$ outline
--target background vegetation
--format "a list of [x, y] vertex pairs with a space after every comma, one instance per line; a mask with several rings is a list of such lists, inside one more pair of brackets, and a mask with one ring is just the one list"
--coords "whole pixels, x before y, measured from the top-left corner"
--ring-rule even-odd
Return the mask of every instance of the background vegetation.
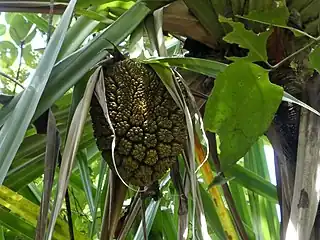
[[[118, 239], [172, 239], [319, 239], [318, 210], [319, 154], [318, 147], [319, 107], [318, 99], [320, 62], [319, 31], [319, 1], [211, 1], [207, 0], [161, 1], [101, 1], [22, 1], [18, 4], [14, 1], [0, 1], [0, 178], [0, 239], [109, 239], [111, 229], [115, 229]], [[112, 174], [97, 148], [93, 135], [90, 117], [86, 111], [86, 104], [90, 103], [89, 89], [94, 85], [97, 63], [110, 55], [105, 49], [113, 49], [114, 45], [129, 57], [155, 65], [162, 69], [157, 74], [164, 75], [168, 66], [181, 74], [195, 99], [196, 111], [190, 113], [203, 118], [204, 126], [200, 120], [193, 122], [190, 152], [179, 158], [179, 168], [173, 167], [160, 183], [161, 198], [157, 201], [148, 197], [142, 201], [142, 197], [130, 189], [123, 202], [118, 200], [119, 194], [112, 186]], [[269, 171], [265, 149], [272, 145], [275, 152], [275, 168], [277, 184], [270, 180], [275, 173]], [[118, 203], [122, 209], [120, 220], [110, 223], [104, 220], [108, 208], [116, 209]], [[107, 189], [115, 194], [111, 203], [107, 201]], [[280, 217], [277, 213], [276, 205], [280, 206]]]

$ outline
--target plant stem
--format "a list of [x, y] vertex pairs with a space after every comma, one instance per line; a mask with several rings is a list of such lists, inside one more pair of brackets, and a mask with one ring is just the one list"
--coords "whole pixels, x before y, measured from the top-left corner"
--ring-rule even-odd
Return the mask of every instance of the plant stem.
[[24, 89], [26, 88], [20, 83], [16, 80], [5, 73], [0, 71], [0, 75], [8, 79], [13, 82], [17, 85]]
[[318, 42], [320, 39], [320, 37], [317, 38], [306, 45], [300, 49], [293, 53], [288, 56], [276, 64], [272, 66], [272, 65], [269, 66], [273, 69], [272, 70], [278, 69], [277, 68], [280, 66], [285, 62], [298, 54], [310, 47], [314, 44]]
[[[20, 73], [21, 69], [22, 61], [23, 53], [24, 41], [21, 41], [20, 44], [20, 50], [19, 63], [17, 72], [16, 77], [16, 81], [19, 82]], [[15, 94], [17, 84], [16, 83], [14, 89], [13, 93]]]

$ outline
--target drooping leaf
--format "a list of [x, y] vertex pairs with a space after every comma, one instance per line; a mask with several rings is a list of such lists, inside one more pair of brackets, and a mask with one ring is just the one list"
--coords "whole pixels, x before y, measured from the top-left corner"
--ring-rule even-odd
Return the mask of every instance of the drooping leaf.
[[[219, 18], [220, 22], [227, 23], [233, 27], [233, 31], [229, 33], [223, 38], [226, 42], [238, 44], [240, 47], [245, 48], [249, 50], [248, 56], [241, 58], [253, 62], [258, 61], [262, 61], [267, 62], [267, 55], [266, 46], [268, 38], [272, 32], [271, 30], [257, 34], [250, 30], [245, 29], [244, 25], [239, 22], [235, 22], [231, 19], [220, 16]], [[231, 57], [228, 59], [235, 60], [240, 59], [237, 57]]]
[[[78, 150], [79, 145], [81, 136], [83, 132], [90, 105], [91, 100], [94, 88], [97, 80], [100, 76], [101, 67], [99, 67], [92, 76], [89, 80], [83, 97], [79, 103], [72, 118], [71, 124], [69, 129], [64, 151], [62, 157], [58, 183], [57, 190], [50, 220], [48, 227], [48, 233], [45, 239], [47, 240], [51, 240], [54, 228], [60, 211], [62, 206], [63, 201], [67, 188], [75, 158]], [[72, 3], [75, 4], [76, 0]]]
[[4, 35], [6, 31], [6, 26], [4, 24], [0, 24], [0, 36]]
[[18, 51], [17, 49], [12, 42], [8, 41], [1, 41], [0, 44], [0, 66], [6, 68], [12, 66], [18, 55]]
[[57, 128], [56, 124], [56, 120], [51, 110], [48, 110], [47, 113], [48, 120], [47, 125], [47, 138], [44, 166], [45, 169], [44, 174], [44, 179], [43, 194], [41, 200], [39, 217], [37, 222], [37, 226], [36, 237], [35, 239], [40, 240], [44, 238], [46, 226], [48, 218], [50, 198], [52, 191], [54, 179], [55, 170], [57, 163], [59, 153], [60, 145], [60, 137]]
[[219, 135], [221, 142], [220, 148], [221, 152], [220, 157], [222, 169], [234, 163], [244, 156], [254, 142], [267, 130], [280, 103], [283, 95], [283, 89], [276, 85], [270, 83], [268, 76], [268, 72], [262, 68], [254, 64], [244, 61], [239, 60], [231, 65], [217, 77], [214, 88], [207, 102], [204, 120], [206, 129], [210, 131], [215, 132]]
[[316, 48], [310, 53], [309, 58], [310, 63], [312, 67], [318, 71], [320, 74], [320, 46], [319, 46]]
[[11, 37], [15, 42], [18, 45], [22, 44], [21, 43], [28, 34], [31, 28], [32, 24], [33, 23], [28, 22], [22, 15], [18, 14], [14, 16], [11, 21], [10, 24], [9, 32]]

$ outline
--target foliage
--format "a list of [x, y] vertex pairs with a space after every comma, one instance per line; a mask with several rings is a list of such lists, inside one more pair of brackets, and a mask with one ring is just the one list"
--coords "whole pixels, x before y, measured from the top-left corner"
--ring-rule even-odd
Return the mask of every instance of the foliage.
[[282, 98], [283, 92], [282, 88], [271, 83], [268, 78], [268, 72], [260, 67], [244, 60], [238, 60], [237, 62], [230, 64], [226, 70], [217, 76], [216, 82], [212, 94], [209, 98], [206, 106], [205, 123], [206, 129], [218, 133], [220, 138], [220, 158], [223, 170], [231, 166], [248, 152], [249, 149], [266, 130], [270, 124]]
[[[87, 82], [93, 92], [94, 79], [88, 80], [99, 62], [109, 55], [105, 49], [111, 50], [114, 44], [125, 54], [129, 51], [130, 55], [154, 67], [174, 97], [189, 118], [189, 147], [186, 156], [179, 156], [179, 168], [174, 175], [164, 177], [160, 184], [162, 195], [159, 201], [146, 199], [144, 203], [145, 216], [132, 212], [136, 193], [129, 189], [124, 201], [120, 226], [128, 226], [126, 239], [142, 239], [144, 234], [144, 217], [149, 237], [153, 239], [176, 239], [182, 228], [189, 232], [189, 236], [204, 238], [208, 235], [213, 239], [279, 239], [279, 222], [275, 207], [278, 202], [275, 185], [271, 183], [265, 148], [266, 142], [262, 135], [267, 131], [284, 94], [283, 88], [269, 81], [269, 70], [275, 70], [282, 64], [293, 59], [297, 53], [293, 52], [288, 58], [275, 65], [269, 65], [267, 43], [274, 33], [274, 27], [286, 28], [294, 32], [297, 37], [305, 36], [310, 42], [301, 52], [315, 45], [309, 56], [310, 67], [320, 71], [318, 38], [311, 35], [315, 32], [302, 11], [297, 23], [302, 22], [306, 28], [305, 32], [287, 25], [293, 10], [281, 4], [277, 7], [268, 7], [270, 0], [244, 8], [239, 1], [233, 1], [232, 10], [236, 17], [231, 19], [226, 12], [230, 11], [225, 1], [184, 1], [188, 7], [217, 42], [223, 38], [224, 43], [247, 49], [248, 55], [229, 55], [223, 63], [218, 61], [184, 56], [181, 42], [171, 33], [163, 37], [161, 14], [153, 12], [172, 1], [91, 1], [90, 7], [87, 1], [78, 0], [70, 26], [56, 14], [53, 20], [52, 30], [57, 33], [64, 23], [65, 39], [55, 46], [50, 44], [43, 50], [38, 47], [46, 42], [50, 15], [29, 13], [1, 13], [0, 17], [5, 20], [5, 24], [0, 24], [0, 59], [1, 73], [0, 78], [1, 104], [6, 105], [0, 109], [0, 122], [2, 137], [1, 154], [9, 154], [9, 147], [14, 147], [17, 152], [12, 151], [9, 159], [1, 158], [0, 162], [10, 168], [8, 172], [2, 170], [4, 181], [0, 193], [0, 239], [9, 239], [13, 236], [33, 240], [42, 192], [52, 190], [45, 188], [43, 173], [47, 139], [45, 133], [39, 133], [39, 120], [48, 109], [52, 110], [61, 142], [62, 164], [61, 170], [55, 169], [51, 201], [53, 218], [49, 227], [52, 232], [55, 224], [55, 218], [59, 218], [53, 236], [59, 235], [61, 229], [66, 236], [67, 210], [63, 203], [64, 193], [68, 187], [71, 203], [73, 226], [76, 233], [85, 239], [97, 239], [106, 229], [104, 217], [109, 186], [109, 169], [96, 145], [90, 119], [87, 113], [91, 93], [85, 93]], [[207, 97], [203, 127], [197, 107], [189, 112], [169, 69], [163, 66], [172, 68], [175, 73], [185, 70], [215, 78], [212, 91]], [[41, 68], [47, 73], [48, 83], [43, 82], [43, 90], [34, 81]], [[19, 114], [23, 123], [13, 126], [12, 115]], [[41, 99], [32, 102], [24, 98], [28, 93]], [[213, 138], [205, 139], [204, 130], [216, 133]], [[24, 130], [19, 131], [20, 140], [12, 140], [17, 136], [13, 133], [24, 125]], [[26, 215], [24, 206], [31, 206], [36, 210]], [[126, 217], [132, 220], [132, 225], [122, 221]], [[188, 170], [199, 167], [196, 175]], [[50, 64], [44, 66], [43, 61], [51, 60]], [[238, 15], [242, 7], [244, 16]], [[9, 103], [11, 97], [3, 94], [15, 95]], [[9, 137], [3, 133], [11, 131]], [[33, 106], [30, 111], [25, 105]], [[34, 88], [40, 91], [28, 92]]]

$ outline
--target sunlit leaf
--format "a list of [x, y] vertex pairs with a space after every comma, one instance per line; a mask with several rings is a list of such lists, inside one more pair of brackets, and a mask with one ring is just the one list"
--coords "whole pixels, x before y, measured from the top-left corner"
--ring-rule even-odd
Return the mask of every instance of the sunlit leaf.
[[27, 66], [31, 67], [32, 68], [36, 68], [37, 66], [39, 56], [40, 55], [33, 51], [31, 45], [28, 45], [24, 47], [23, 51], [23, 55], [22, 55], [25, 62]]
[[7, 24], [11, 24], [12, 19], [19, 13], [12, 13], [8, 12], [6, 13], [5, 14], [5, 19]]
[[47, 83], [50, 74], [55, 62], [69, 24], [73, 12], [73, 8], [76, 1], [71, 1], [62, 17], [60, 24], [52, 36], [44, 53], [36, 71], [35, 72], [27, 89], [22, 94], [15, 108], [9, 118], [4, 124], [0, 131], [0, 184], [2, 184], [10, 167], [14, 157], [19, 147], [23, 140], [24, 136], [34, 114]]
[[17, 49], [12, 42], [8, 41], [1, 41], [0, 44], [0, 66], [6, 68], [12, 66], [18, 55], [18, 51]]
[[[39, 206], [35, 204], [8, 188], [4, 186], [0, 186], [0, 222], [5, 221], [4, 219], [1, 219], [3, 215], [3, 211], [8, 210], [15, 215], [23, 219], [28, 225], [21, 226], [29, 230], [28, 235], [32, 234], [30, 233], [30, 227], [34, 228], [36, 224], [38, 212], [39, 212]], [[57, 226], [54, 233], [54, 238], [63, 240], [67, 236], [69, 236], [67, 223], [60, 218], [59, 218], [57, 222]], [[75, 232], [76, 239], [83, 240], [87, 239], [79, 232]], [[10, 215], [6, 217], [15, 218], [9, 214]]]
[[25, 45], [26, 44], [31, 42], [34, 38], [37, 32], [36, 33], [36, 28], [34, 28], [26, 37], [24, 40]]
[[4, 35], [6, 31], [6, 26], [4, 24], [0, 24], [0, 36]]
[[220, 157], [222, 168], [234, 163], [244, 156], [251, 146], [268, 128], [281, 101], [283, 94], [283, 89], [276, 85], [270, 83], [268, 76], [268, 72], [262, 68], [254, 64], [244, 61], [238, 61], [228, 66], [226, 70], [219, 75], [215, 81], [215, 85], [207, 103], [204, 120], [205, 126], [207, 130], [218, 133], [221, 141], [220, 149], [221, 151]]
[[[235, 22], [231, 19], [220, 16], [219, 18], [220, 22], [227, 23], [233, 27], [233, 31], [229, 33], [223, 38], [226, 42], [231, 43], [237, 44], [241, 47], [249, 50], [248, 56], [241, 58], [241, 59], [245, 59], [252, 62], [259, 61], [267, 61], [267, 53], [266, 48], [267, 40], [270, 35], [272, 31], [271, 30], [261, 33], [257, 34], [250, 30], [245, 29], [244, 24], [239, 22]], [[228, 59], [235, 60], [239, 59], [238, 57], [231, 57]]]
[[11, 37], [15, 42], [18, 46], [19, 46], [24, 39], [28, 34], [31, 28], [32, 24], [33, 23], [28, 22], [22, 15], [18, 14], [11, 19], [9, 31]]

